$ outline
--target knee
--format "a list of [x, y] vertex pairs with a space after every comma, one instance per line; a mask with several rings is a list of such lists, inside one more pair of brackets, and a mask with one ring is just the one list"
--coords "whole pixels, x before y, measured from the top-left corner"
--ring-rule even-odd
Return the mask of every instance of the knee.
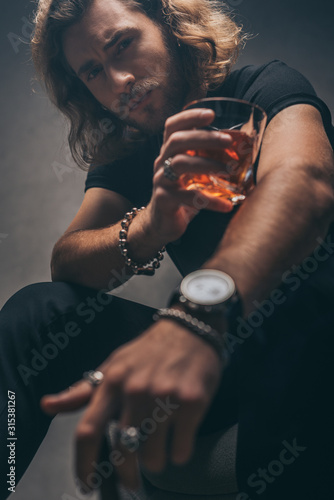
[[90, 293], [91, 289], [68, 283], [62, 282], [43, 282], [29, 285], [21, 289], [8, 299], [1, 311], [1, 316], [18, 316], [22, 319], [30, 316], [34, 318], [47, 315], [49, 321], [60, 314], [64, 314], [68, 311], [73, 310], [80, 301]]

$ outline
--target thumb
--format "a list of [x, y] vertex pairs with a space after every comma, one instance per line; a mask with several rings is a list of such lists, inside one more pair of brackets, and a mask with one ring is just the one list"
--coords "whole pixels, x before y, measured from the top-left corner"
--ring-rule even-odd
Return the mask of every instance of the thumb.
[[56, 394], [45, 395], [41, 398], [40, 405], [44, 412], [50, 415], [54, 415], [60, 412], [70, 412], [79, 409], [87, 404], [93, 395], [94, 388], [86, 381], [80, 381], [67, 389]]

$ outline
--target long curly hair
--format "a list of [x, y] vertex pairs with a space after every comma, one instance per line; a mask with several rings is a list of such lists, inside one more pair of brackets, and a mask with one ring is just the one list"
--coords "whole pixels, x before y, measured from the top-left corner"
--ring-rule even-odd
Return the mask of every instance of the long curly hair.
[[[62, 50], [62, 35], [66, 29], [81, 20], [93, 0], [39, 0], [34, 21], [35, 28], [31, 42], [32, 56], [39, 79], [43, 82], [49, 97], [54, 104], [69, 120], [69, 128], [68, 141], [73, 158], [80, 168], [86, 170], [91, 165], [110, 163], [132, 151], [140, 135], [133, 134], [121, 119], [114, 116], [99, 103], [69, 67]], [[235, 23], [226, 5], [220, 1], [214, 0], [120, 0], [131, 8], [139, 9], [155, 22], [162, 19], [180, 46], [181, 65], [184, 72], [183, 77], [188, 87], [201, 86], [207, 90], [213, 90], [219, 87], [229, 73], [245, 40], [241, 27]]]

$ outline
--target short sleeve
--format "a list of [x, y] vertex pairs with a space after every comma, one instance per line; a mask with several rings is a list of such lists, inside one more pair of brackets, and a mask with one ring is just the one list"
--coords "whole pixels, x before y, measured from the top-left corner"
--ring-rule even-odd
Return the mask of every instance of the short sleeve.
[[156, 147], [152, 147], [151, 140], [149, 143], [142, 144], [135, 153], [130, 155], [111, 164], [101, 165], [91, 169], [87, 175], [85, 185], [85, 192], [91, 188], [102, 188], [110, 190], [122, 195], [127, 199], [135, 206], [140, 206], [145, 205], [149, 202], [152, 193], [153, 171], [153, 167], [154, 161], [157, 155]]
[[292, 105], [301, 104], [310, 104], [317, 108], [321, 114], [326, 132], [333, 147], [334, 143], [334, 138], [331, 115], [329, 110], [325, 103], [318, 97], [312, 85], [301, 73], [278, 60], [275, 60], [260, 66], [249, 65], [233, 72], [223, 85], [219, 91], [219, 95], [229, 97], [233, 97], [249, 101], [258, 105], [264, 109], [268, 116], [268, 124], [274, 116], [284, 109]]

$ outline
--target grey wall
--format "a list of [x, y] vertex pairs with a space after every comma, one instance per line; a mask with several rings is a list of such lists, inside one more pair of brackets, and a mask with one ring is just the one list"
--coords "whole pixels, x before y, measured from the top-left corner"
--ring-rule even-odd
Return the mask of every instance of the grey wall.
[[[16, 35], [26, 42], [29, 35], [29, 26], [21, 19], [30, 15], [33, 9], [33, 3], [23, 0], [13, 0], [3, 5], [0, 18], [1, 42], [0, 69], [1, 128], [0, 199], [0, 307], [17, 290], [30, 283], [50, 280], [49, 261], [52, 247], [71, 221], [82, 200], [85, 175], [73, 165], [64, 142], [64, 124], [36, 84], [36, 94], [32, 90], [33, 71], [27, 43], [17, 43]], [[277, 0], [230, 0], [246, 30], [256, 35], [248, 44], [237, 65], [264, 63], [277, 57], [304, 73], [312, 82], [320, 97], [324, 99], [334, 114], [334, 67], [333, 63], [334, 33], [333, 27], [334, 13], [331, 1]], [[62, 417], [56, 419], [49, 434], [26, 475], [17, 489], [16, 500], [55, 500], [74, 491], [71, 472], [71, 433], [77, 417]], [[162, 287], [149, 278], [138, 280], [126, 290], [130, 297], [159, 306], [164, 302], [169, 289], [178, 281], [178, 275], [167, 261], [160, 275], [167, 284]], [[59, 164], [63, 165], [63, 172], [59, 172]]]

